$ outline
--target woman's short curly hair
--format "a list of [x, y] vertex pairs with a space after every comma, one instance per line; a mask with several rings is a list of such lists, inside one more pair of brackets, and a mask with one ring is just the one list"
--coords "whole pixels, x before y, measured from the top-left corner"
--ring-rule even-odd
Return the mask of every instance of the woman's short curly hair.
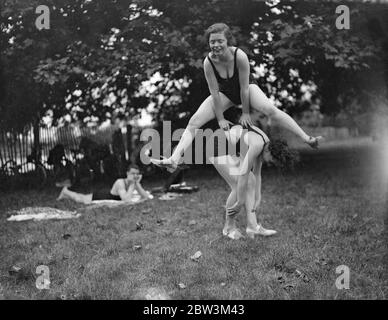
[[216, 33], [224, 33], [225, 37], [227, 40], [228, 45], [235, 45], [235, 39], [229, 26], [224, 23], [216, 23], [212, 25], [205, 31], [205, 36], [207, 43], [209, 43], [209, 39], [211, 34]]
[[282, 169], [293, 169], [299, 160], [299, 154], [295, 150], [291, 150], [288, 145], [287, 141], [279, 138], [271, 140], [268, 146], [268, 149], [275, 161], [275, 166], [279, 167]]

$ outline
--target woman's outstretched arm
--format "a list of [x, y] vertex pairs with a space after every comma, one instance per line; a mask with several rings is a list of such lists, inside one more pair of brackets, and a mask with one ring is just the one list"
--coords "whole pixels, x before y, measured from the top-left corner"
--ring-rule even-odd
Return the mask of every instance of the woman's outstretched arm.
[[256, 160], [256, 162], [253, 168], [253, 173], [255, 177], [255, 183], [256, 181], [255, 188], [255, 201], [253, 209], [257, 214], [257, 212], [260, 206], [261, 198], [261, 185], [262, 181], [261, 176], [262, 162], [262, 158], [260, 157], [259, 156]]
[[140, 181], [142, 177], [141, 175], [138, 179], [139, 180], [135, 180], [134, 186], [135, 184], [135, 188], [138, 192], [142, 199], [149, 199], [151, 198], [149, 194], [145, 191], [140, 183]]
[[132, 182], [126, 191], [124, 182], [121, 182], [119, 186], [118, 187], [118, 193], [122, 201], [131, 202], [132, 200], [133, 193], [135, 188], [135, 184], [133, 183]]
[[216, 118], [222, 130], [223, 129], [224, 130], [229, 128], [228, 122], [224, 118], [221, 100], [219, 92], [219, 88], [218, 83], [211, 65], [207, 57], [204, 61], [204, 69], [205, 77], [207, 81], [209, 90], [213, 99], [213, 110], [216, 116]]
[[239, 72], [240, 94], [241, 101], [242, 105], [242, 115], [240, 121], [243, 126], [253, 125], [250, 115], [249, 116], [250, 110], [250, 106], [249, 85], [249, 81], [250, 67], [248, 58], [246, 54], [242, 50], [238, 50], [236, 54], [236, 62]]

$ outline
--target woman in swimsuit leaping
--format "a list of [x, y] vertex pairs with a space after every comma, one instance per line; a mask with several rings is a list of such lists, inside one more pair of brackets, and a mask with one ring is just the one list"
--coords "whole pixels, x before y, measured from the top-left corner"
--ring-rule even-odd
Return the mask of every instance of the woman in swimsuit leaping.
[[242, 115], [240, 121], [241, 125], [245, 126], [252, 125], [252, 121], [249, 115], [250, 111], [258, 111], [267, 116], [270, 122], [274, 124], [277, 123], [282, 127], [287, 129], [294, 133], [313, 148], [317, 148], [320, 137], [312, 137], [306, 134], [299, 126], [289, 115], [275, 107], [259, 87], [251, 78], [249, 61], [247, 56], [244, 51], [231, 45], [233, 42], [233, 36], [228, 26], [222, 23], [218, 23], [209, 27], [206, 32], [206, 35], [211, 51], [204, 61], [204, 72], [211, 95], [204, 101], [196, 112], [191, 118], [178, 144], [170, 158], [161, 160], [155, 159], [151, 159], [152, 163], [158, 166], [167, 168], [171, 171], [175, 170], [186, 149], [190, 146], [197, 130], [212, 119], [217, 118], [220, 127], [224, 130], [229, 130], [229, 123], [224, 117], [223, 112], [234, 105], [242, 105]]

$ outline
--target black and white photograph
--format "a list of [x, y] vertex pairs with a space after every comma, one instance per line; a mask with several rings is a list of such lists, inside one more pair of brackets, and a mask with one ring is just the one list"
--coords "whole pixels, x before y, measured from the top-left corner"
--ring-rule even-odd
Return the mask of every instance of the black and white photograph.
[[388, 0], [309, 0], [0, 0], [0, 300], [125, 300], [143, 303], [135, 312], [149, 318], [206, 315], [242, 316], [254, 313], [243, 301], [280, 300], [387, 300], [388, 288], [387, 216], [388, 212]]

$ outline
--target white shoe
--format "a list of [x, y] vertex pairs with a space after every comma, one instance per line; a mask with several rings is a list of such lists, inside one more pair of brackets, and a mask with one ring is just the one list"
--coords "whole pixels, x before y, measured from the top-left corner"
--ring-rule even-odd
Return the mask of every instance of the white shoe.
[[247, 235], [252, 238], [255, 236], [253, 235], [269, 236], [273, 235], [277, 233], [277, 231], [263, 228], [263, 227], [259, 224], [256, 229], [252, 229], [247, 227], [246, 230]]

